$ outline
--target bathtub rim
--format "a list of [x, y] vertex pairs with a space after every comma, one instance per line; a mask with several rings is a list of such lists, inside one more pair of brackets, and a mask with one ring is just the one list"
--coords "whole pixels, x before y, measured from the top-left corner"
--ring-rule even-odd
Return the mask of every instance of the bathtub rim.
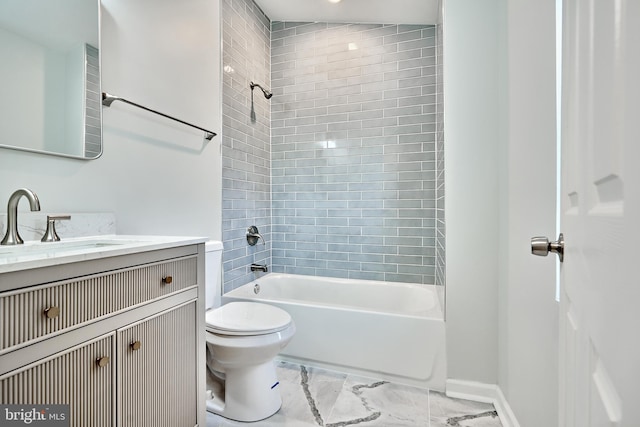
[[[444, 310], [438, 295], [438, 286], [434, 284], [427, 284], [427, 285], [402, 282], [390, 282], [361, 279], [353, 279], [337, 278], [326, 276], [311, 276], [295, 274], [275, 272], [270, 272], [230, 291], [222, 294], [222, 303], [225, 304], [233, 299], [240, 298], [250, 300], [262, 301], [266, 303], [289, 303], [309, 307], [321, 306], [336, 309], [372, 313], [383, 313], [396, 316], [445, 321]], [[247, 292], [247, 295], [240, 295], [240, 289], [244, 290], [253, 287], [257, 284], [260, 285], [259, 281], [264, 279], [275, 280], [280, 276], [293, 277], [300, 277], [314, 280], [328, 280], [333, 281], [339, 284], [344, 284], [350, 282], [360, 282], [365, 286], [370, 286], [391, 287], [398, 286], [403, 288], [427, 290], [431, 293], [434, 303], [433, 307], [417, 314], [400, 311], [386, 311], [369, 309], [358, 306], [316, 302], [308, 300], [296, 299], [254, 297], [253, 293]]]

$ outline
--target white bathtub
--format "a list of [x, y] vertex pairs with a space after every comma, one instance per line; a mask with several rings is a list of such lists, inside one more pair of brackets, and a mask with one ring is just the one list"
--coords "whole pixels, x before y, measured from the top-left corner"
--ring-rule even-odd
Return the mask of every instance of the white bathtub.
[[434, 286], [361, 280], [342, 279], [273, 273], [269, 273], [261, 278], [223, 295], [223, 303], [238, 300], [250, 300], [268, 303], [285, 309], [293, 317], [297, 330], [296, 335], [280, 355], [280, 359], [351, 373], [385, 379], [400, 383], [444, 391], [446, 376], [445, 327], [442, 309]]

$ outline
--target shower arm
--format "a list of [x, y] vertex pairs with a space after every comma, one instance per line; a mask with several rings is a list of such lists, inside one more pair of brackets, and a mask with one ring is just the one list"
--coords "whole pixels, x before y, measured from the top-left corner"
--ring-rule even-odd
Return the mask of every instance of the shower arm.
[[263, 93], [266, 99], [270, 99], [272, 96], [273, 95], [272, 92], [264, 88], [260, 85], [253, 82], [250, 82], [250, 87], [252, 91], [256, 87], [260, 88], [260, 89]]

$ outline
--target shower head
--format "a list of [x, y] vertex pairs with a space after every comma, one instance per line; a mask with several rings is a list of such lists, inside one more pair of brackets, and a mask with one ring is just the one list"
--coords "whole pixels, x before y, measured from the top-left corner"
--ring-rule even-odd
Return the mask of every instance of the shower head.
[[252, 82], [250, 82], [250, 87], [252, 91], [256, 87], [260, 88], [264, 95], [266, 99], [270, 99], [273, 95], [272, 92], [269, 91], [263, 88], [258, 84], [256, 84]]

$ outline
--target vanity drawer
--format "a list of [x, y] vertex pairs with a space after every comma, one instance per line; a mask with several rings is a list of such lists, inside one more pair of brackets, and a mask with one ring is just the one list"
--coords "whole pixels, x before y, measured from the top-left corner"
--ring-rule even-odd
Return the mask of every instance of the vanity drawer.
[[109, 315], [196, 285], [197, 281], [197, 255], [176, 259], [62, 281], [0, 294], [0, 354], [13, 347], [33, 341], [54, 333], [61, 332]]

